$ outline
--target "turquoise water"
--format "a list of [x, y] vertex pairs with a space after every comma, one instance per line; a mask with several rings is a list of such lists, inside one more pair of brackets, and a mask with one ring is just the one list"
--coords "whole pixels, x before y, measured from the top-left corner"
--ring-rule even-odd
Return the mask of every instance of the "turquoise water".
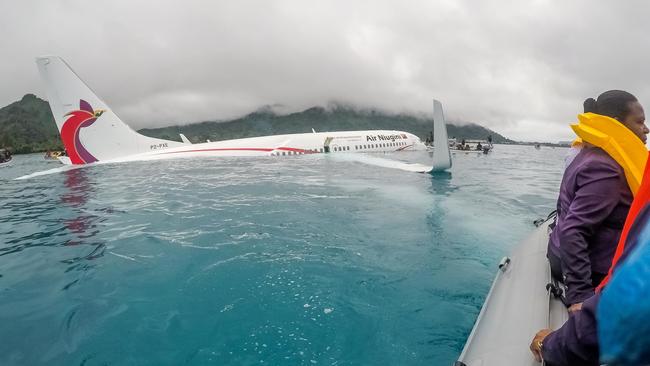
[[[450, 365], [459, 354], [492, 282], [498, 260], [532, 229], [532, 221], [553, 209], [566, 150], [498, 145], [490, 156], [470, 154], [456, 156], [451, 174], [436, 176], [409, 173], [321, 156], [179, 160], [97, 166], [17, 181], [13, 177], [58, 166], [37, 155], [16, 156], [11, 166], [0, 170], [0, 365], [380, 365]], [[405, 153], [394, 157], [427, 162], [427, 153]]]

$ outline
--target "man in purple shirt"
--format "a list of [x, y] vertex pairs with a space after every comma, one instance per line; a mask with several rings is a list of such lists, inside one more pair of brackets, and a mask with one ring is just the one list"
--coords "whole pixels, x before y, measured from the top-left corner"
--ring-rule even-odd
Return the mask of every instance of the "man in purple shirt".
[[[566, 299], [571, 311], [580, 309], [582, 302], [594, 295], [594, 289], [607, 274], [632, 200], [632, 195], [622, 167], [602, 149], [585, 143], [580, 151], [565, 171], [559, 193], [556, 224], [550, 237], [547, 254], [554, 276], [566, 285]], [[611, 90], [600, 95], [597, 101], [592, 98], [587, 99], [584, 104], [585, 112], [591, 112], [615, 118], [633, 132], [645, 143], [648, 131], [642, 106], [632, 94], [617, 90]]]
[[[536, 334], [531, 344], [531, 350], [538, 361], [542, 359], [550, 366], [599, 365], [595, 310], [599, 300], [599, 294], [594, 295], [594, 289], [605, 276], [611, 264], [632, 198], [623, 170], [604, 150], [586, 144], [565, 171], [557, 204], [558, 214], [556, 224], [549, 241], [548, 255], [554, 277], [561, 277], [567, 286], [566, 297], [571, 314], [568, 321], [558, 330], [543, 329]], [[645, 125], [645, 115], [642, 107], [634, 96], [624, 91], [609, 91], [600, 95], [597, 102], [591, 98], [584, 102], [585, 111], [608, 116], [617, 119], [645, 143], [648, 129]], [[625, 248], [626, 252], [634, 248], [638, 232], [631, 228], [627, 241], [630, 245]], [[644, 222], [650, 219], [647, 213], [638, 217], [637, 221]]]
[[555, 257], [560, 258], [563, 283], [566, 285], [566, 299], [568, 304], [578, 304], [593, 296], [595, 288], [606, 275], [611, 264], [619, 237], [632, 200], [632, 195], [622, 167], [603, 150], [592, 146], [584, 146], [565, 171], [557, 204], [557, 220], [549, 241], [548, 254], [550, 258]]

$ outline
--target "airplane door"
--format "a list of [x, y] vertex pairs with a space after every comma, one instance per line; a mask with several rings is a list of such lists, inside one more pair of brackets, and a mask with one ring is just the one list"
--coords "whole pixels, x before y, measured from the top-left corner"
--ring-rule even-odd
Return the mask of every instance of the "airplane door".
[[333, 139], [333, 137], [328, 137], [325, 139], [324, 146], [324, 152], [326, 153], [330, 153], [330, 145]]

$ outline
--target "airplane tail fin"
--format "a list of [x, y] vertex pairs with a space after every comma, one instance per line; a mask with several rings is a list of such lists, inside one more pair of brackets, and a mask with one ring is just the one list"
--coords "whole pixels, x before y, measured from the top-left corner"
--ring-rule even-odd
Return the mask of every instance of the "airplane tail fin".
[[55, 56], [38, 57], [36, 61], [49, 103], [64, 145], [70, 159], [71, 164], [83, 164], [106, 160], [110, 160], [160, 149], [164, 149], [183, 145], [182, 143], [143, 136], [132, 129], [119, 118], [77, 75], [62, 58]]
[[433, 102], [433, 126], [434, 138], [433, 161], [433, 167], [432, 172], [443, 171], [452, 167], [451, 153], [449, 148], [448, 135], [442, 105], [439, 101], [434, 99]]

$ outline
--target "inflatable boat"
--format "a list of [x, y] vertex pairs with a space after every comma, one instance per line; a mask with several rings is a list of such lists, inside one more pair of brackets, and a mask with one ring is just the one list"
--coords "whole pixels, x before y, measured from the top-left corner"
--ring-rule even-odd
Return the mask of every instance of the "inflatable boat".
[[513, 250], [510, 256], [504, 257], [498, 265], [497, 273], [490, 290], [462, 352], [455, 366], [491, 366], [495, 365], [506, 366], [539, 366], [529, 349], [529, 345], [537, 331], [545, 328], [558, 329], [568, 318], [568, 312], [562, 301], [553, 294], [552, 287], [547, 285], [552, 282], [550, 268], [546, 255], [548, 239], [550, 232], [549, 226], [555, 216], [550, 215], [546, 219], [536, 221], [537, 228]]

